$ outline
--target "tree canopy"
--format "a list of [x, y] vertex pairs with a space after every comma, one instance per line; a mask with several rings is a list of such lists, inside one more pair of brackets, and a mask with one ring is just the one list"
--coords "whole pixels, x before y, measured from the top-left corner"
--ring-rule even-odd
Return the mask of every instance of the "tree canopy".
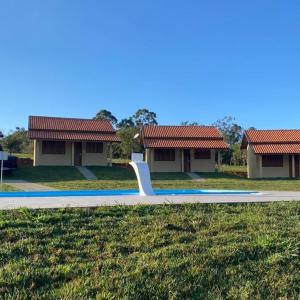
[[10, 133], [6, 136], [4, 138], [2, 142], [2, 145], [4, 149], [11, 153], [13, 152], [18, 153], [30, 153], [33, 151], [32, 144], [27, 135], [27, 131], [23, 128], [16, 127], [16, 130]]
[[223, 134], [225, 141], [231, 145], [233, 145], [237, 143], [240, 143], [244, 132], [243, 128], [235, 122], [235, 118], [231, 116], [225, 116], [224, 118], [216, 121], [213, 125], [214, 126], [219, 129], [219, 131]]
[[105, 109], [103, 109], [99, 111], [94, 118], [94, 119], [103, 120], [107, 120], [112, 121], [110, 122], [114, 125], [116, 125], [118, 121], [116, 117], [109, 111]]
[[134, 121], [136, 127], [140, 127], [144, 125], [156, 125], [158, 124], [157, 120], [157, 116], [156, 113], [152, 112], [147, 109], [143, 108], [136, 111], [136, 113], [132, 116], [132, 120]]
[[182, 126], [203, 126], [197, 122], [193, 121], [184, 121], [179, 124]]

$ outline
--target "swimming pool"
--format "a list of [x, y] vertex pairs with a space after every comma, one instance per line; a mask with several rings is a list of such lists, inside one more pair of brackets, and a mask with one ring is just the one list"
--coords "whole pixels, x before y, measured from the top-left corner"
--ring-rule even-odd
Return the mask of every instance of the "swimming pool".
[[[13, 197], [68, 197], [73, 196], [77, 197], [84, 196], [139, 196], [139, 190], [66, 190], [64, 191], [34, 191], [26, 192], [28, 191], [5, 192], [0, 192], [0, 198]], [[259, 193], [253, 191], [233, 190], [202, 190], [198, 189], [164, 190], [157, 189], [153, 191], [157, 196], [186, 195], [254, 195]]]

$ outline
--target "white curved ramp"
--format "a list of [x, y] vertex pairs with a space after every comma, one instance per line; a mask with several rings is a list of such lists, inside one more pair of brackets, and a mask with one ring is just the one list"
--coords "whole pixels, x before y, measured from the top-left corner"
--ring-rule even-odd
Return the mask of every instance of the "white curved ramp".
[[135, 172], [138, 182], [139, 187], [140, 195], [145, 196], [150, 195], [154, 195], [154, 192], [152, 186], [149, 168], [147, 163], [142, 161], [132, 161], [128, 163], [133, 167], [133, 168]]

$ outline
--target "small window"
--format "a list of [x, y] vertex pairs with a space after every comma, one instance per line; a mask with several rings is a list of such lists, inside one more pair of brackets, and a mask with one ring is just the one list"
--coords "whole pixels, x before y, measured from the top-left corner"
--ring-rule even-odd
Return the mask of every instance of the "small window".
[[157, 161], [175, 161], [175, 150], [173, 149], [155, 149], [154, 156], [154, 160]]
[[194, 159], [211, 159], [211, 151], [209, 150], [195, 149], [194, 152]]
[[262, 158], [262, 167], [283, 167], [283, 155], [263, 155]]
[[103, 143], [95, 142], [87, 142], [86, 145], [86, 153], [103, 153]]
[[42, 144], [42, 154], [65, 154], [65, 142], [63, 141], [43, 141]]

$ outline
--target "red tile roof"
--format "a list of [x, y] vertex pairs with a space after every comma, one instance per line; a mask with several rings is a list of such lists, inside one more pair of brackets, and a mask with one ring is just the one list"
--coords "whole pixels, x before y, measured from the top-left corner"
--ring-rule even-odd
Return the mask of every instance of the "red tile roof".
[[245, 132], [245, 133], [249, 141], [253, 143], [287, 143], [296, 142], [300, 143], [300, 130], [249, 130]]
[[34, 139], [62, 140], [79, 141], [92, 141], [115, 142], [119, 142], [120, 140], [117, 136], [115, 131], [111, 123], [107, 120], [76, 119], [72, 118], [41, 117], [39, 116], [29, 116], [28, 134], [29, 138]]
[[246, 148], [248, 144], [251, 146], [255, 154], [296, 154], [300, 153], [300, 130], [249, 130], [245, 132], [242, 144], [242, 149]]
[[143, 127], [142, 132], [142, 140], [145, 148], [186, 148], [193, 149], [191, 148], [206, 149], [227, 149], [228, 145], [224, 141], [222, 136], [218, 130], [214, 127], [210, 126], [152, 126], [148, 125]]
[[300, 153], [300, 143], [296, 144], [253, 144], [252, 147], [255, 153], [258, 154], [296, 154]]
[[145, 139], [145, 148], [175, 148], [180, 149], [184, 148], [191, 149], [224, 149], [228, 148], [224, 142], [225, 141], [219, 140], [202, 140], [192, 139], [188, 140], [172, 139]]
[[211, 126], [152, 126], [148, 125], [143, 127], [143, 134], [145, 138], [187, 138], [208, 139], [223, 139], [220, 133], [215, 127]]
[[45, 117], [37, 116], [29, 116], [29, 130], [43, 130], [64, 131], [68, 131], [91, 132], [109, 132], [114, 133], [115, 131], [111, 123], [107, 120], [80, 119], [72, 118]]

